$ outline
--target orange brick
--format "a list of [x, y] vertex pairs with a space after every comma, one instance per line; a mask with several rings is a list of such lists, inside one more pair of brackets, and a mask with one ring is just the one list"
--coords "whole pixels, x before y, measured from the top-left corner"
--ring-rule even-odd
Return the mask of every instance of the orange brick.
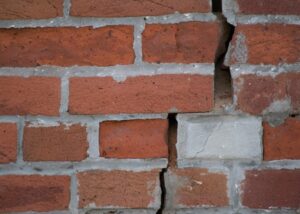
[[17, 130], [17, 125], [14, 123], [0, 123], [0, 163], [4, 163], [15, 162], [17, 158], [17, 135], [18, 137]]

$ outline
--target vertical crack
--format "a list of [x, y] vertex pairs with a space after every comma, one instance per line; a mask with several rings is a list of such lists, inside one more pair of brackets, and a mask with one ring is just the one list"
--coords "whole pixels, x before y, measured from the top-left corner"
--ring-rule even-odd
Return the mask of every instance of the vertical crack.
[[158, 211], [157, 210], [157, 214], [162, 214], [166, 204], [166, 188], [164, 176], [168, 169], [169, 168], [175, 168], [177, 165], [177, 152], [176, 148], [177, 136], [177, 124], [176, 115], [178, 114], [169, 114], [168, 117], [169, 124], [168, 131], [168, 163], [167, 168], [162, 169], [160, 173], [160, 184], [162, 193], [161, 196], [161, 205]]

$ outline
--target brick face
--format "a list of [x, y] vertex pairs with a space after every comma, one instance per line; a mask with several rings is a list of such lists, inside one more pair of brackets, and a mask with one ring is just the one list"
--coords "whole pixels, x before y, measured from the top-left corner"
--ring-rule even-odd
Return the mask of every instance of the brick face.
[[31, 77], [27, 78], [21, 77], [5, 77], [1, 76], [0, 79], [0, 115], [44, 115], [55, 116], [59, 114], [60, 98], [60, 79], [52, 77]]
[[296, 72], [295, 73], [289, 72], [291, 73], [284, 73], [280, 74], [275, 77], [269, 76], [257, 76], [253, 74], [242, 75], [235, 79], [233, 83], [236, 89], [235, 93], [237, 97], [237, 107], [241, 110], [253, 114], [260, 114], [274, 102], [278, 101], [291, 100], [291, 112], [296, 113], [300, 111], [300, 73]]
[[104, 208], [107, 207], [130, 208], [158, 208], [160, 199], [159, 182], [159, 172], [156, 171], [142, 172], [122, 171], [117, 170], [113, 171], [92, 171], [79, 173], [77, 176], [79, 185], [79, 208], [88, 207], [89, 204], [94, 204], [95, 206]]
[[287, 118], [284, 123], [276, 127], [273, 127], [265, 121], [264, 125], [264, 160], [269, 160], [292, 159], [300, 159], [300, 120], [296, 118]]
[[236, 27], [234, 36], [232, 41], [232, 45], [231, 64], [247, 63], [250, 64], [270, 64], [275, 65], [285, 63], [297, 63], [300, 59], [300, 48], [299, 50], [300, 42], [299, 38], [300, 36], [300, 25], [276, 24], [264, 24], [266, 25], [259, 24], [243, 25], [241, 24]]
[[17, 125], [14, 123], [0, 123], [0, 164], [3, 163], [15, 162], [17, 158], [17, 136], [18, 138], [17, 129]]
[[35, 28], [13, 29], [0, 29], [0, 66], [25, 67], [33, 67], [41, 65], [50, 65], [63, 66], [82, 65], [109, 66], [119, 64], [132, 64], [134, 60], [133, 43], [133, 26], [109, 26], [100, 28], [84, 27], [77, 28], [73, 27], [51, 28]]
[[61, 124], [57, 126], [41, 127], [33, 127], [29, 124], [27, 124], [24, 129], [23, 144], [23, 155], [25, 161], [79, 161], [85, 159], [87, 156], [87, 149], [88, 145], [86, 127], [82, 126], [79, 124], [75, 124], [68, 126], [64, 124]]
[[219, 206], [223, 207], [228, 205], [229, 201], [227, 194], [227, 179], [225, 174], [219, 173], [210, 173], [207, 169], [191, 168], [186, 168], [184, 169], [172, 169], [165, 175], [167, 196], [166, 206], [169, 208], [189, 208], [207, 206]]
[[102, 157], [111, 158], [164, 158], [168, 157], [167, 135], [168, 127], [168, 120], [163, 120], [157, 119], [155, 120], [143, 120], [121, 121], [112, 121], [102, 122], [100, 125], [100, 153]]
[[31, 1], [25, 0], [0, 0], [0, 19], [6, 20], [25, 19], [43, 19], [59, 17], [63, 16], [63, 0], [29, 0]]
[[295, 208], [299, 208], [300, 202], [300, 170], [287, 170], [284, 169], [280, 170], [252, 170], [246, 172], [246, 177], [243, 183], [242, 188], [243, 193], [242, 196], [242, 204], [247, 207], [254, 208], [267, 209], [271, 207], [284, 208], [282, 207]]
[[276, 15], [274, 14], [287, 15], [299, 15], [300, 13], [300, 0], [252, 0], [250, 4], [248, 0], [237, 0], [238, 5], [239, 9], [239, 13], [244, 14], [271, 14]]
[[221, 25], [217, 22], [185, 22], [187, 23], [171, 24], [152, 24], [146, 25], [143, 35], [142, 44], [143, 42], [143, 57], [144, 61], [152, 63], [213, 63], [214, 61], [221, 34]]
[[207, 0], [187, 0], [183, 1], [177, 0], [141, 1], [129, 0], [125, 1], [121, 0], [72, 0], [71, 5], [71, 16], [90, 17], [124, 17], [147, 16], [153, 16], [171, 14], [177, 11], [181, 13], [200, 12], [210, 12], [210, 2]]
[[14, 212], [31, 211], [44, 212], [48, 211], [67, 210], [69, 205], [70, 195], [70, 178], [67, 176], [50, 176], [28, 175], [5, 175], [0, 177], [0, 212], [3, 213]]
[[148, 76], [128, 77], [124, 82], [117, 82], [110, 77], [96, 78], [70, 78], [70, 85], [69, 112], [72, 114], [105, 114], [134, 113], [158, 113], [174, 111], [177, 112], [194, 112], [198, 111], [202, 112], [211, 110], [213, 106], [213, 89], [212, 76], [181, 74], [183, 75], [162, 75]]

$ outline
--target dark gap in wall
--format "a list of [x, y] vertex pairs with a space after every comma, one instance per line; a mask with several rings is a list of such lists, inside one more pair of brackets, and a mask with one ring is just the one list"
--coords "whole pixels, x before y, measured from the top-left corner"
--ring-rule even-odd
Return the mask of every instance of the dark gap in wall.
[[218, 12], [220, 12], [221, 14], [222, 10], [222, 0], [212, 0], [212, 11], [213, 13]]
[[168, 116], [169, 127], [168, 128], [168, 137], [167, 135], [168, 141], [168, 163], [167, 168], [162, 169], [160, 173], [160, 185], [162, 193], [161, 196], [161, 205], [158, 211], [157, 210], [157, 214], [162, 214], [165, 207], [166, 196], [166, 192], [165, 181], [164, 176], [168, 169], [169, 168], [175, 168], [177, 164], [177, 152], [176, 148], [177, 136], [177, 128], [178, 126], [176, 118], [177, 113], [170, 113]]

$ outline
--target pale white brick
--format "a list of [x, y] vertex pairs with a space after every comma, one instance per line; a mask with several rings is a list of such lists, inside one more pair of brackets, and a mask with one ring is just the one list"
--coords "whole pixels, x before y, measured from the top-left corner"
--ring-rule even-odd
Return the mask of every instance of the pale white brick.
[[231, 159], [262, 160], [262, 122], [260, 118], [248, 116], [218, 116], [214, 115], [210, 116], [201, 116], [192, 114], [194, 115], [177, 115], [178, 125], [178, 141], [176, 146], [177, 148], [178, 159]]

